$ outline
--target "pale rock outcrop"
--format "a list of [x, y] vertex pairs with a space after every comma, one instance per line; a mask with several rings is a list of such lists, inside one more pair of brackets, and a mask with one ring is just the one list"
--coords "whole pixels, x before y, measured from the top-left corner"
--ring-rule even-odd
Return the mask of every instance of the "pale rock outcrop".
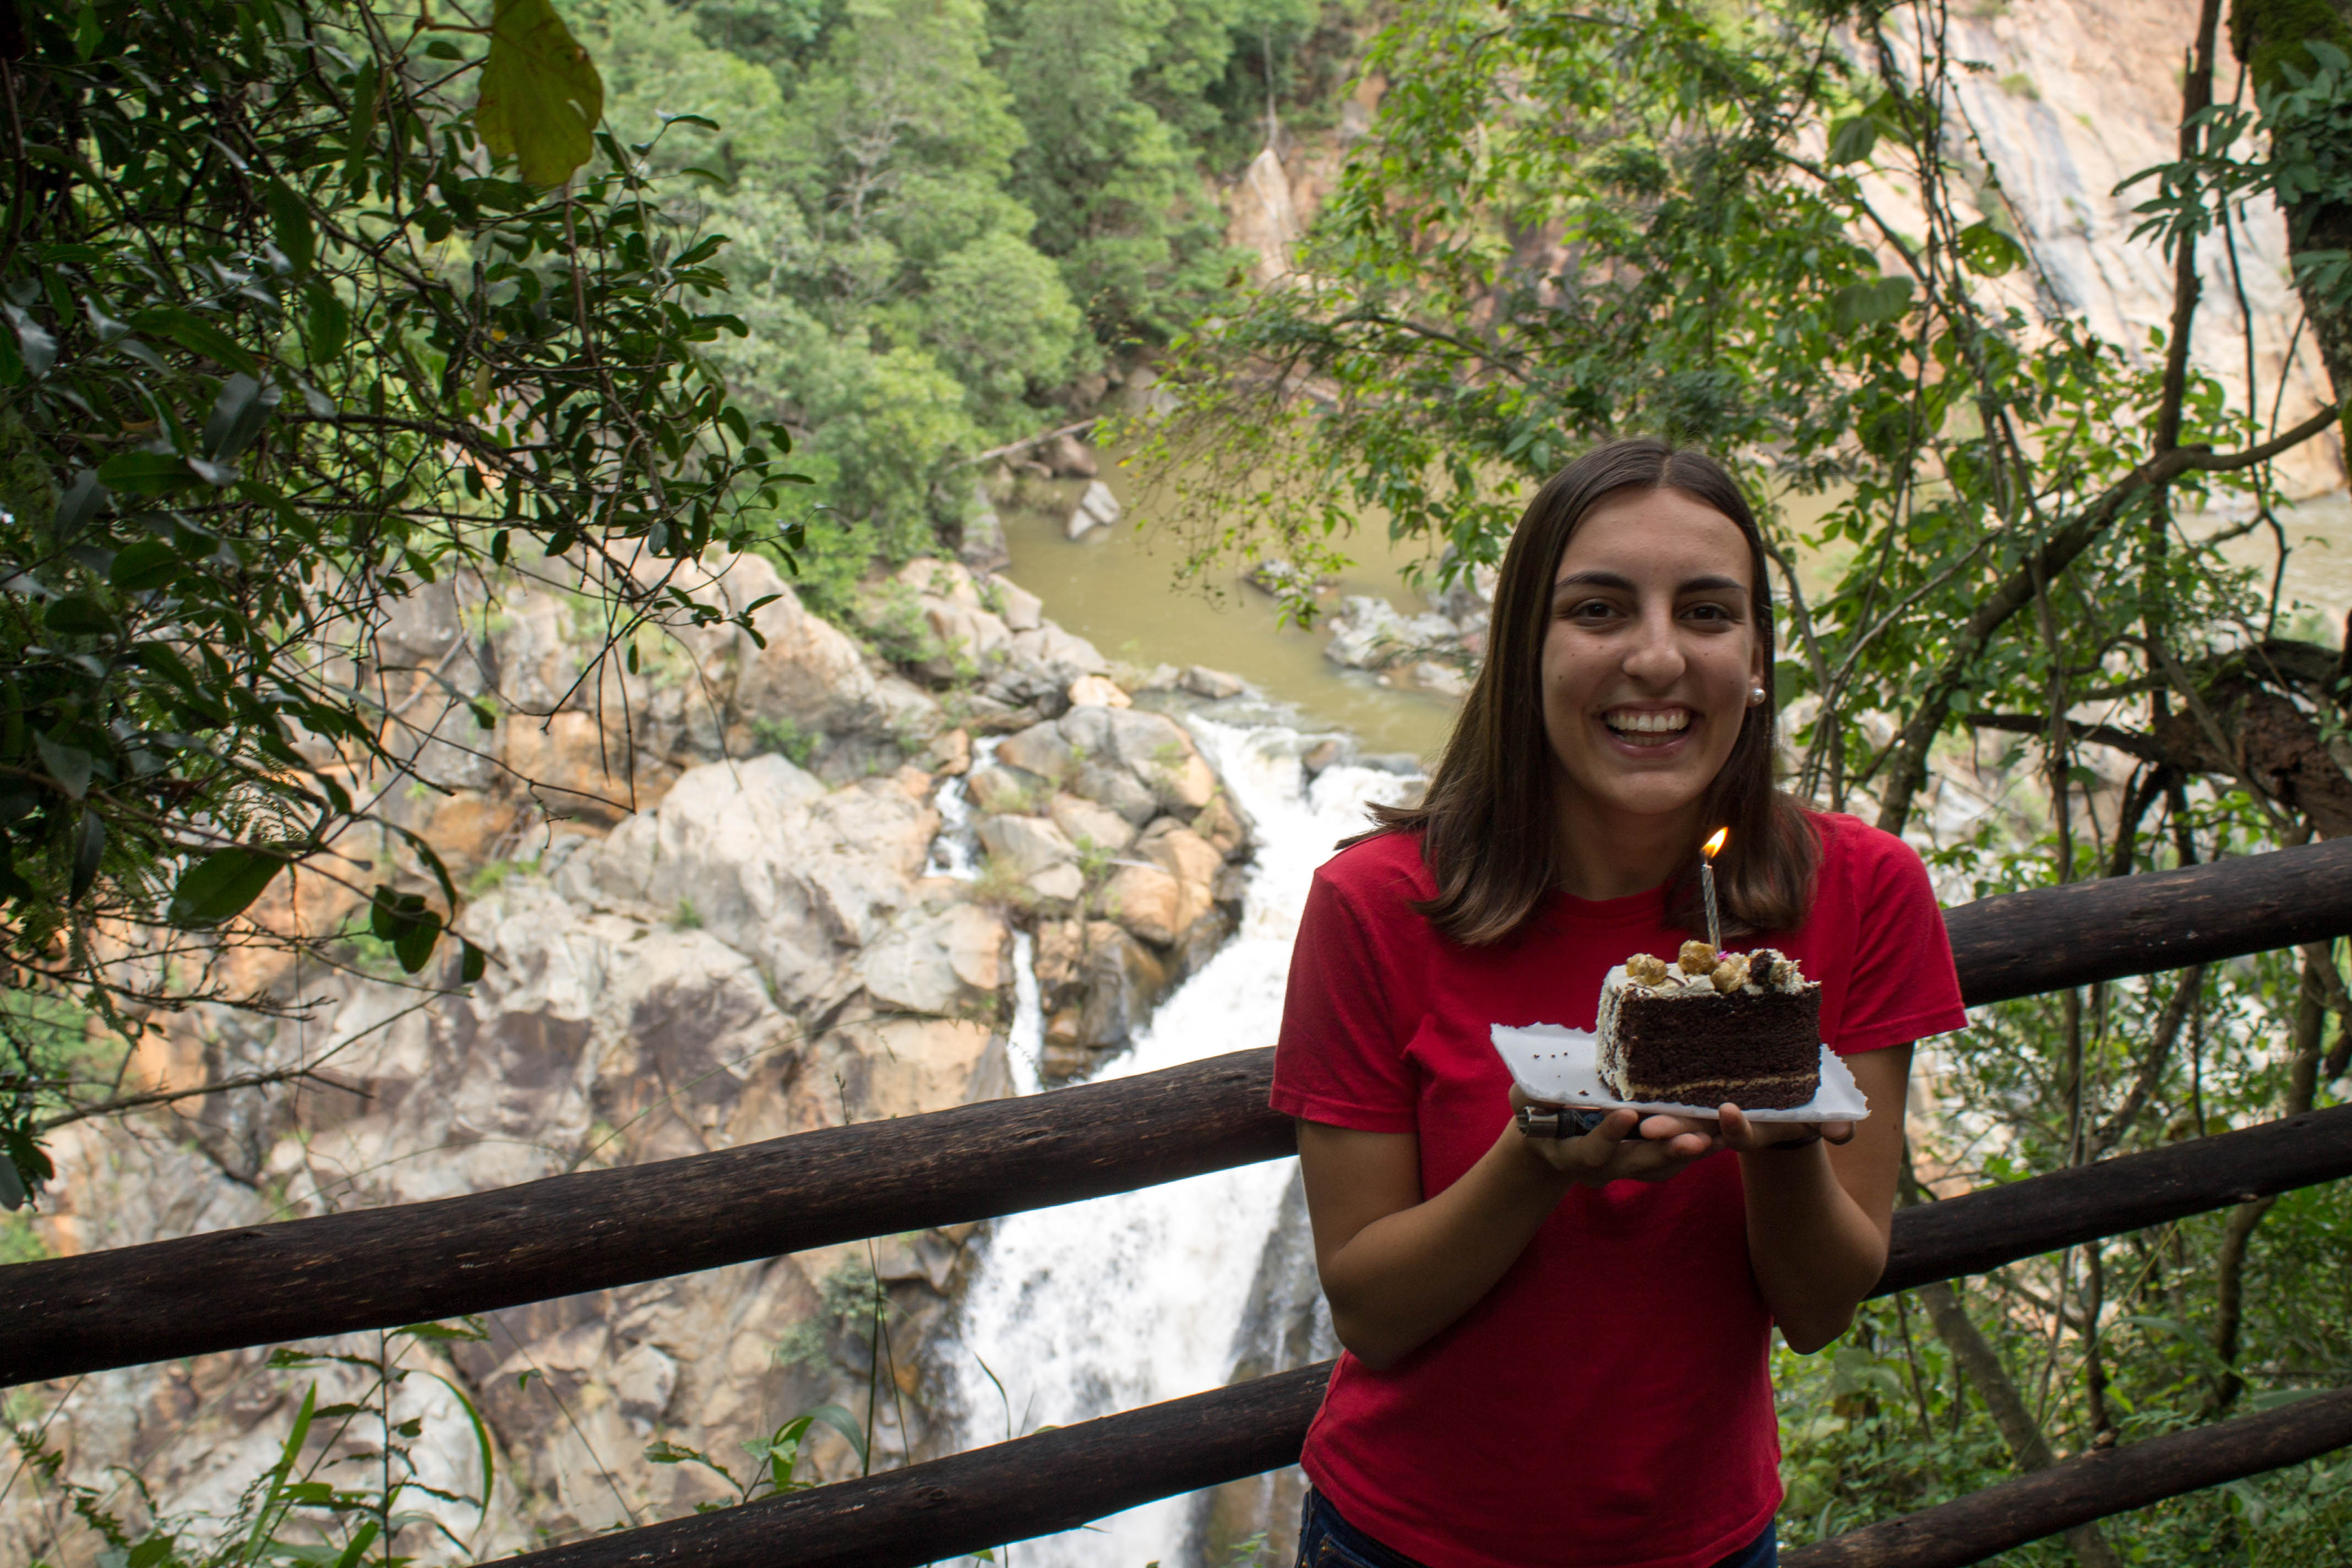
[[994, 1004], [995, 994], [1010, 978], [1005, 961], [1011, 935], [1001, 915], [969, 903], [955, 903], [936, 916], [892, 930], [866, 951], [857, 964], [857, 973], [868, 994], [880, 1005], [922, 1014], [951, 1015]]
[[1107, 527], [1116, 524], [1121, 516], [1121, 505], [1108, 485], [1098, 479], [1089, 482], [1066, 524], [1066, 536], [1072, 541], [1079, 540], [1097, 527]]
[[1055, 477], [1094, 479], [1099, 471], [1097, 460], [1092, 449], [1068, 431], [1057, 435], [1041, 449], [1038, 455]]
[[1139, 710], [1090, 707], [1074, 710], [1060, 721], [1063, 737], [1096, 767], [1110, 761], [1127, 772], [1160, 809], [1196, 813], [1217, 793], [1215, 778], [1184, 729], [1162, 714]]
[[1053, 781], [1023, 768], [1007, 765], [1000, 761], [972, 770], [966, 781], [967, 797], [982, 813], [1023, 815], [1034, 811], [1038, 802], [1053, 790]]
[[1134, 936], [1160, 947], [1172, 946], [1186, 928], [1184, 889], [1176, 877], [1159, 865], [1129, 862], [1120, 864], [1096, 900], [1100, 910]]
[[1042, 599], [1001, 575], [993, 579], [993, 585], [1002, 607], [1002, 616], [1006, 626], [1015, 634], [1039, 630], [1045, 623]]
[[998, 816], [982, 822], [977, 832], [991, 855], [1003, 858], [1018, 874], [1025, 876], [1044, 868], [1076, 858], [1076, 847], [1051, 820], [1030, 816]]
[[1069, 840], [1082, 849], [1091, 847], [1114, 853], [1125, 850], [1135, 840], [1137, 830], [1123, 816], [1096, 803], [1066, 793], [1056, 794], [1048, 805], [1048, 815]]

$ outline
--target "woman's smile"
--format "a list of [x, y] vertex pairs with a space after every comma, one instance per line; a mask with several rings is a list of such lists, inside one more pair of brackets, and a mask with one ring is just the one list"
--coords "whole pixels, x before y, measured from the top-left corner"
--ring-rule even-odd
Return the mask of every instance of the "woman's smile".
[[1638, 707], [1630, 705], [1612, 708], [1601, 714], [1601, 721], [1612, 739], [1637, 752], [1656, 752], [1688, 740], [1698, 716], [1687, 707]]

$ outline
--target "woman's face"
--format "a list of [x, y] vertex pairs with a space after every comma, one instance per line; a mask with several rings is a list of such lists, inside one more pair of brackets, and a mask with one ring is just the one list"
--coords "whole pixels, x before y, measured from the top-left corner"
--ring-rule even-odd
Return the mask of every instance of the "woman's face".
[[1589, 511], [1558, 563], [1542, 658], [1544, 715], [1549, 742], [1565, 780], [1562, 805], [1583, 828], [1669, 828], [1676, 813], [1692, 813], [1734, 748], [1752, 691], [1765, 680], [1762, 645], [1752, 618], [1752, 562], [1745, 538], [1729, 518], [1684, 492], [1662, 489], [1617, 492]]

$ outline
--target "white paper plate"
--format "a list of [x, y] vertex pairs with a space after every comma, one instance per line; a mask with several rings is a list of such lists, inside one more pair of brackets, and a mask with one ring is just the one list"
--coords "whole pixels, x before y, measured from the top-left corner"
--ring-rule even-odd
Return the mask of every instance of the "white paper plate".
[[[1593, 1033], [1548, 1025], [1514, 1027], [1491, 1025], [1491, 1040], [1519, 1087], [1531, 1100], [1582, 1110], [1627, 1109], [1714, 1119], [1719, 1107], [1621, 1100], [1609, 1094], [1597, 1071], [1597, 1037]], [[1820, 1091], [1810, 1103], [1793, 1108], [1747, 1110], [1751, 1121], [1769, 1122], [1805, 1122], [1864, 1120], [1869, 1104], [1843, 1060], [1824, 1045], [1821, 1047]]]

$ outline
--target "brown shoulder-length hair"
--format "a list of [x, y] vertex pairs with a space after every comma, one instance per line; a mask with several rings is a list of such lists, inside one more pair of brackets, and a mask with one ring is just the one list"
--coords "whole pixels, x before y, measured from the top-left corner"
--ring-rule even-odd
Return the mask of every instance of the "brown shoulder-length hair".
[[[1512, 935], [1564, 878], [1553, 796], [1557, 769], [1544, 724], [1541, 654], [1551, 621], [1554, 580], [1567, 545], [1591, 510], [1605, 498], [1627, 489], [1675, 489], [1720, 512], [1740, 529], [1751, 556], [1751, 614], [1768, 672], [1766, 701], [1748, 709], [1734, 747], [1705, 798], [1702, 821], [1731, 829], [1715, 868], [1726, 934], [1790, 930], [1802, 922], [1811, 900], [1819, 846], [1802, 806], [1774, 784], [1778, 703], [1769, 686], [1775, 656], [1767, 552], [1755, 517], [1729, 473], [1710, 457], [1641, 437], [1610, 443], [1577, 459], [1543, 486], [1524, 513], [1499, 569], [1485, 660], [1420, 805], [1373, 809], [1382, 829], [1418, 832], [1439, 893], [1417, 907], [1444, 935], [1470, 946], [1494, 943]], [[1695, 843], [1689, 867], [1667, 884], [1666, 919], [1685, 930], [1704, 931]]]

